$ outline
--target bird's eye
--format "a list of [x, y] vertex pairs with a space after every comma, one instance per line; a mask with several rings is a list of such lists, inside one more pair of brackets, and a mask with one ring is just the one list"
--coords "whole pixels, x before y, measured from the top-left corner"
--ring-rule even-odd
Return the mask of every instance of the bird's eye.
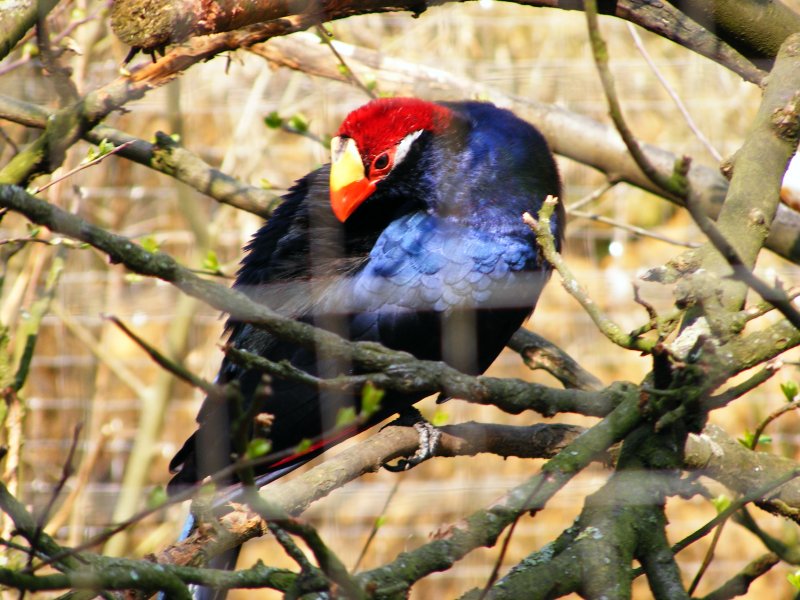
[[376, 157], [373, 161], [371, 170], [373, 174], [377, 172], [385, 170], [390, 164], [390, 158], [388, 153], [384, 152]]

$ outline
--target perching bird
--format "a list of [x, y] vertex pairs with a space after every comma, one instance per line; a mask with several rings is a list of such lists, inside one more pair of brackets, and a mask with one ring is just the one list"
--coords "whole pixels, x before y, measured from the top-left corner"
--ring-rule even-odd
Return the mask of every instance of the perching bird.
[[[349, 339], [376, 341], [392, 349], [407, 351], [421, 359], [442, 360], [471, 375], [484, 372], [532, 311], [551, 270], [540, 256], [533, 234], [521, 218], [526, 211], [536, 215], [547, 195], [560, 196], [560, 183], [556, 165], [543, 137], [535, 128], [506, 110], [481, 102], [430, 102], [409, 98], [376, 99], [349, 114], [331, 142], [331, 163], [300, 179], [271, 218], [251, 239], [234, 287], [280, 313], [336, 332]], [[324, 393], [296, 381], [274, 379], [271, 393], [254, 398], [262, 374], [224, 360], [217, 383], [238, 381], [245, 401], [262, 403], [258, 411], [274, 415], [269, 434], [273, 452], [288, 449], [331, 430], [341, 409], [360, 406], [359, 395]], [[199, 428], [172, 460], [172, 487], [193, 483], [229, 464], [231, 451], [228, 407], [207, 401], [198, 416]], [[355, 370], [342, 359], [282, 341], [254, 326], [231, 319], [229, 344], [276, 361], [288, 360], [301, 369], [323, 378]], [[350, 435], [411, 406], [421, 397], [387, 392], [376, 415], [343, 434]], [[565, 220], [562, 208], [552, 220], [554, 237], [560, 244]], [[283, 474], [292, 460], [261, 467], [261, 472]], [[321, 440], [303, 460], [341, 439]]]

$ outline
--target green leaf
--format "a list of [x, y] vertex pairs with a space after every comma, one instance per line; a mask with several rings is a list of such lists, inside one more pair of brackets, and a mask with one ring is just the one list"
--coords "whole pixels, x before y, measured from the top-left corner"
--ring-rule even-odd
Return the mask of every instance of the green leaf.
[[793, 381], [787, 381], [780, 384], [781, 389], [787, 401], [788, 402], [792, 402], [796, 397], [799, 391], [797, 382]]
[[337, 428], [346, 426], [354, 422], [357, 418], [355, 407], [349, 406], [351, 407], [346, 407], [340, 408], [336, 415], [335, 426]]
[[210, 249], [207, 253], [203, 261], [203, 269], [215, 273], [220, 271], [220, 267], [217, 255], [215, 251]]
[[712, 504], [715, 508], [718, 514], [722, 512], [728, 508], [731, 504], [731, 499], [724, 494], [722, 494], [710, 500]]
[[272, 111], [264, 118], [264, 122], [266, 126], [272, 129], [277, 129], [281, 127], [283, 123], [283, 118], [279, 115], [277, 111]]
[[168, 496], [164, 487], [160, 485], [153, 488], [148, 495], [146, 502], [148, 509], [154, 509], [164, 504], [167, 500]]
[[341, 75], [347, 76], [350, 74], [350, 70], [347, 65], [340, 63], [336, 66], [338, 71]]
[[261, 189], [268, 190], [272, 189], [274, 187], [272, 183], [267, 179], [265, 178], [261, 178], [259, 182], [259, 185]]
[[307, 118], [301, 113], [296, 113], [289, 118], [288, 125], [290, 128], [298, 133], [304, 133], [308, 131], [309, 127], [309, 123]]
[[140, 244], [145, 251], [152, 253], [156, 253], [159, 249], [159, 244], [153, 235], [148, 235], [140, 239]]
[[40, 51], [38, 45], [33, 42], [27, 42], [23, 47], [23, 56], [33, 58], [39, 56]]
[[311, 439], [305, 438], [300, 441], [296, 448], [296, 452], [299, 454], [306, 451], [311, 447], [313, 443]]
[[378, 388], [371, 382], [367, 382], [362, 389], [361, 396], [361, 413], [367, 418], [377, 412], [380, 408], [382, 399], [385, 393], [384, 390]]
[[113, 143], [105, 138], [96, 146], [90, 146], [87, 152], [87, 156], [84, 160], [84, 163], [93, 161], [104, 156], [113, 151], [115, 147]]
[[738, 439], [739, 443], [748, 448], [753, 448], [759, 444], [768, 444], [772, 442], [771, 436], [762, 434], [755, 444], [755, 436], [754, 432], [746, 431], [743, 437]]
[[374, 527], [375, 531], [379, 529], [386, 523], [387, 519], [386, 515], [382, 515], [384, 514], [378, 516], [375, 520]]
[[436, 427], [440, 427], [445, 425], [450, 421], [450, 416], [448, 412], [444, 410], [438, 409], [434, 414], [431, 423]]
[[787, 575], [787, 579], [792, 586], [800, 591], [800, 570], [793, 572]]
[[251, 439], [248, 445], [245, 454], [247, 459], [256, 459], [269, 453], [272, 447], [271, 441], [260, 437]]

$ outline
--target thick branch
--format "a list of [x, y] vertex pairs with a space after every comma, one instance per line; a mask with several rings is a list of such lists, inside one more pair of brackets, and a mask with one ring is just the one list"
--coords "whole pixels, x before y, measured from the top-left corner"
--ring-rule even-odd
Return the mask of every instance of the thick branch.
[[555, 377], [567, 388], [579, 389], [588, 391], [602, 389], [602, 383], [599, 379], [587, 371], [569, 355], [554, 344], [534, 332], [524, 329], [520, 329], [514, 334], [507, 346], [520, 354], [528, 367], [532, 369], [543, 369]]
[[[345, 450], [310, 470], [292, 479], [274, 482], [262, 492], [270, 503], [292, 515], [299, 515], [312, 503], [365, 473], [378, 471], [385, 462], [413, 454], [418, 448], [418, 435], [412, 427], [386, 427], [357, 446]], [[441, 456], [472, 455], [483, 452], [497, 453], [504, 457], [520, 455], [531, 458], [552, 456], [574, 441], [582, 432], [582, 428], [560, 425], [537, 425], [530, 427], [518, 427], [467, 423], [445, 427], [437, 453]], [[221, 522], [226, 534], [210, 531], [197, 531], [186, 540], [164, 550], [157, 557], [158, 562], [182, 564], [197, 560], [199, 556], [209, 558], [266, 532], [266, 525], [256, 514], [245, 511], [236, 511], [223, 517]]]
[[746, 594], [751, 583], [766, 573], [774, 566], [780, 562], [779, 557], [772, 553], [767, 553], [752, 561], [739, 572], [719, 588], [710, 593], [702, 598], [702, 600], [728, 600]]
[[[708, 425], [700, 435], [691, 434], [687, 440], [685, 451], [686, 468], [698, 470], [703, 474], [723, 484], [731, 490], [744, 494], [763, 487], [796, 469], [798, 465], [795, 461], [769, 453], [751, 451], [729, 436], [721, 429], [713, 425]], [[770, 512], [784, 516], [800, 522], [800, 482], [796, 478], [771, 493], [768, 500], [756, 503], [762, 508]]]
[[399, 591], [410, 587], [413, 583], [431, 573], [447, 569], [473, 549], [480, 546], [492, 545], [503, 530], [524, 512], [540, 510], [552, 496], [574, 476], [594, 459], [617, 441], [624, 438], [639, 422], [638, 397], [628, 397], [611, 414], [578, 438], [544, 466], [541, 472], [522, 485], [513, 489], [489, 507], [472, 514], [457, 525], [451, 527], [437, 539], [413, 551], [402, 553], [391, 563], [363, 574], [362, 579], [367, 585], [374, 586], [378, 592], [383, 589]]
[[2, 9], [3, 17], [0, 21], [0, 60], [6, 57], [31, 28], [35, 26], [38, 19], [43, 18], [58, 4], [58, 0], [23, 0], [21, 1], [4, 3]]
[[[752, 268], [768, 233], [779, 203], [781, 181], [789, 159], [795, 152], [800, 131], [800, 34], [794, 34], [785, 41], [773, 69], [751, 132], [736, 156], [731, 184], [717, 222], [720, 231], [733, 245], [745, 266]], [[729, 310], [738, 310], [743, 303], [746, 287], [741, 284], [724, 284], [717, 292], [723, 299], [723, 306]], [[729, 272], [722, 257], [714, 251], [714, 258], [703, 261], [703, 267], [715, 273]]]
[[[267, 0], [244, 3], [240, 0], [228, 0], [211, 4], [196, 0], [176, 0], [166, 3], [153, 0], [118, 0], [113, 4], [112, 27], [123, 42], [135, 48], [153, 51], [168, 44], [181, 42], [191, 37], [217, 33], [272, 20], [276, 20], [295, 15], [304, 15], [320, 22], [334, 20], [360, 14], [409, 11], [418, 16], [429, 6], [418, 0], [383, 2], [379, 0], [363, 0], [345, 3], [338, 0], [325, 0], [314, 4], [300, 0], [277, 3]], [[754, 66], [736, 50], [668, 4], [650, 2], [645, 0], [619, 0], [610, 6], [603, 4], [601, 12], [618, 16], [723, 64], [749, 81], [759, 82], [765, 74]], [[520, 5], [580, 10], [582, 5], [571, 0], [518, 0]]]
[[[312, 503], [364, 473], [375, 471], [385, 462], [415, 452], [418, 441], [416, 434], [410, 427], [388, 427], [358, 445], [342, 452], [298, 477], [273, 483], [264, 492], [270, 502], [293, 514], [300, 514]], [[716, 427], [710, 427], [700, 436], [690, 436], [685, 449], [686, 468], [703, 469], [703, 474], [723, 483], [735, 491], [752, 491], [796, 469], [793, 461], [765, 453], [755, 453], [745, 448]], [[579, 445], [568, 448], [567, 457], [574, 447], [585, 448], [577, 436], [580, 428], [540, 425], [521, 427], [467, 423], [443, 428], [442, 443], [436, 453], [441, 456], [470, 455], [476, 452], [490, 452], [504, 456], [538, 457], [547, 456], [573, 443]], [[208, 532], [194, 534], [191, 538], [160, 553], [157, 561], [184, 565], [198, 556], [212, 556], [265, 532], [267, 526], [254, 514], [239, 511], [222, 518], [223, 527], [231, 534], [219, 537]], [[459, 536], [431, 551], [440, 560], [457, 560], [461, 542], [471, 547], [491, 544], [498, 533], [494, 524], [485, 532], [477, 526], [482, 522], [474, 515], [459, 527], [470, 527], [469, 538]], [[800, 483], [796, 479], [781, 487], [762, 506], [785, 515], [794, 510], [800, 510]], [[509, 496], [519, 499], [522, 492], [514, 491]], [[603, 444], [598, 442], [591, 447], [601, 448]]]
[[701, 25], [735, 48], [743, 55], [764, 70], [770, 70], [773, 60], [778, 53], [780, 46], [785, 39], [800, 29], [800, 15], [778, 0], [755, 1], [751, 0], [670, 0], [671, 4], [676, 6]]

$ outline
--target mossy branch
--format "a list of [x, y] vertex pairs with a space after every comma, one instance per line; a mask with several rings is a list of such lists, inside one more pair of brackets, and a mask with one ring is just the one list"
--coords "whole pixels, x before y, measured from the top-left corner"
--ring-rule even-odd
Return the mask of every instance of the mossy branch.
[[159, 278], [174, 285], [188, 295], [195, 297], [241, 321], [253, 323], [263, 327], [278, 338], [302, 345], [315, 346], [334, 355], [347, 356], [368, 373], [381, 372], [384, 377], [375, 381], [399, 390], [432, 393], [439, 392], [481, 404], [493, 404], [505, 411], [515, 413], [532, 409], [546, 415], [569, 410], [596, 416], [604, 416], [617, 404], [625, 384], [616, 384], [599, 392], [557, 389], [520, 380], [467, 376], [441, 362], [415, 360], [409, 353], [393, 351], [373, 342], [350, 342], [332, 333], [281, 316], [264, 306], [253, 301], [240, 292], [201, 278], [163, 252], [151, 253], [127, 238], [113, 234], [55, 206], [32, 196], [16, 186], [0, 186], [0, 205], [22, 213], [29, 219], [54, 231], [85, 242], [107, 254], [112, 263], [119, 263], [138, 274]]

